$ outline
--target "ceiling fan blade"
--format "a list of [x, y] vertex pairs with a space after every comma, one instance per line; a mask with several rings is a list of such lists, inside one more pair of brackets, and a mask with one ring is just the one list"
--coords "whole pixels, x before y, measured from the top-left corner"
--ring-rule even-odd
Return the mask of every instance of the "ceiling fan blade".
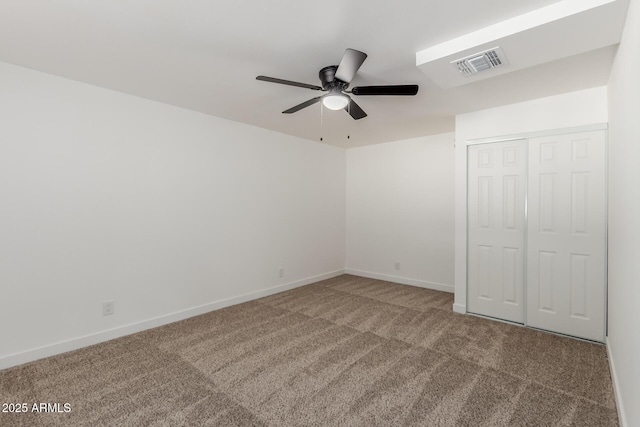
[[363, 119], [361, 118], [367, 117], [367, 114], [362, 109], [352, 98], [347, 96], [349, 99], [349, 103], [344, 109], [356, 120]]
[[388, 86], [367, 86], [355, 87], [351, 89], [351, 93], [355, 95], [382, 95], [405, 96], [409, 96], [416, 95], [419, 89], [418, 85], [392, 85]]
[[257, 80], [287, 85], [305, 88], [315, 90], [322, 90], [321, 86], [312, 85], [304, 83], [297, 82], [281, 79], [270, 77], [260, 75], [256, 77]]
[[336, 78], [346, 83], [350, 83], [358, 70], [367, 57], [367, 54], [353, 49], [347, 48], [335, 74], [335, 78]]
[[295, 106], [289, 109], [282, 112], [284, 114], [289, 114], [294, 113], [302, 109], [312, 105], [319, 102], [325, 95], [321, 95], [323, 96], [316, 97]]

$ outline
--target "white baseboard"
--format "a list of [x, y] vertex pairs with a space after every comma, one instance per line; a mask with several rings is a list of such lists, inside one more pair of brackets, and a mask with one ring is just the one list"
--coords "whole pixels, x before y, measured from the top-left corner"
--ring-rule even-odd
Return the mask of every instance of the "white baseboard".
[[454, 303], [453, 306], [453, 311], [457, 313], [464, 314], [466, 314], [466, 305], [464, 304]]
[[337, 270], [332, 272], [310, 277], [292, 282], [229, 298], [216, 301], [188, 309], [153, 318], [84, 336], [79, 337], [0, 357], [0, 370], [85, 347], [106, 341], [146, 330], [178, 321], [230, 306], [271, 295], [319, 281], [329, 279], [344, 274], [344, 270]]
[[619, 387], [618, 377], [616, 372], [614, 359], [612, 353], [611, 347], [609, 344], [609, 339], [607, 336], [605, 341], [611, 376], [613, 385], [614, 393], [618, 415], [619, 422], [621, 427], [628, 427], [628, 423], [627, 423], [622, 399], [621, 398], [621, 393]]
[[392, 282], [401, 284], [410, 285], [435, 290], [453, 293], [455, 289], [453, 285], [439, 283], [401, 277], [353, 269], [345, 269], [344, 273], [362, 277]]

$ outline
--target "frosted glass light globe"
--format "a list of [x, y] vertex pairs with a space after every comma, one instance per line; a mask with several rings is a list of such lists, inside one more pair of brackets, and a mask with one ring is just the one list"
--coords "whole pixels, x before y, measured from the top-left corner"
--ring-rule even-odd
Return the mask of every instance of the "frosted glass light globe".
[[323, 98], [323, 105], [327, 108], [333, 110], [337, 110], [344, 109], [348, 105], [349, 101], [347, 97], [343, 95], [336, 94], [332, 95], [328, 95]]

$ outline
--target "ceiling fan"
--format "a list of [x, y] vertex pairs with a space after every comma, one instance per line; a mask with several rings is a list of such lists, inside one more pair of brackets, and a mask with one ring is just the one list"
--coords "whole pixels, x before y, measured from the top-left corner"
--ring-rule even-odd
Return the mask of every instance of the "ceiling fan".
[[321, 101], [325, 107], [334, 110], [344, 109], [356, 120], [366, 117], [367, 115], [362, 109], [348, 94], [367, 96], [376, 95], [411, 96], [418, 94], [418, 85], [361, 86], [346, 90], [356, 73], [367, 57], [367, 54], [354, 49], [347, 48], [339, 65], [326, 66], [319, 71], [319, 76], [322, 86], [314, 85], [264, 76], [256, 76], [257, 80], [299, 87], [327, 92], [326, 94], [313, 98], [284, 111], [283, 114], [291, 114]]

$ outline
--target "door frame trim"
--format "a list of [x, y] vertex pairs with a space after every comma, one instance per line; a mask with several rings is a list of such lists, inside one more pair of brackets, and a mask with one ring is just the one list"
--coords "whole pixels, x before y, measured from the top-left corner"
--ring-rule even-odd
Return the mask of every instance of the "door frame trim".
[[[467, 146], [471, 145], [501, 142], [549, 136], [552, 136], [601, 130], [608, 130], [608, 123], [599, 123], [591, 125], [574, 127], [553, 129], [531, 132], [505, 135], [467, 140], [466, 143]], [[468, 157], [467, 159], [467, 169], [468, 167]]]

